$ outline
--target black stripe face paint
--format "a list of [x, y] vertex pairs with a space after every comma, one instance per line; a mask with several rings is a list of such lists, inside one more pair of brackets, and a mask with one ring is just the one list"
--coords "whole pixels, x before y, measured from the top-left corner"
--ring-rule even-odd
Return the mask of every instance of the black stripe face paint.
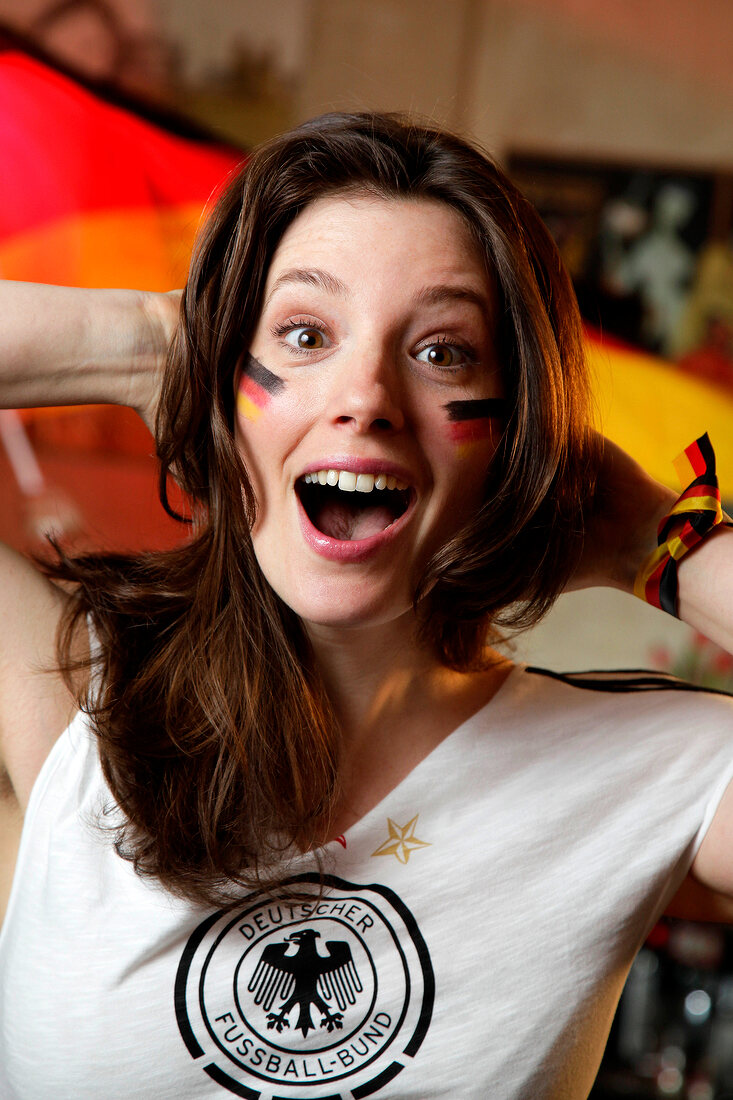
[[257, 420], [270, 402], [271, 398], [280, 394], [285, 388], [284, 380], [270, 371], [262, 363], [248, 352], [244, 357], [237, 397], [237, 411], [248, 420], [253, 421]]

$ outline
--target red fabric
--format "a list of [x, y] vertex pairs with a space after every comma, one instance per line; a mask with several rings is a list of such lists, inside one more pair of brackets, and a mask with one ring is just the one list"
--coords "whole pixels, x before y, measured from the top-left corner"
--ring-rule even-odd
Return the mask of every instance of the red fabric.
[[172, 206], [193, 201], [203, 205], [237, 161], [231, 151], [179, 138], [126, 111], [102, 101], [67, 78], [21, 53], [0, 53], [0, 153], [4, 165], [0, 178], [0, 239], [79, 212]]

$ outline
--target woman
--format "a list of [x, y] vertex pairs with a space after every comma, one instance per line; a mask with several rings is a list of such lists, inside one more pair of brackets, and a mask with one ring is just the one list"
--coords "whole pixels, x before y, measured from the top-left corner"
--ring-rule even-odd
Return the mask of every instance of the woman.
[[[192, 538], [173, 553], [63, 561], [49, 571], [59, 588], [6, 550], [0, 730], [11, 805], [25, 809], [24, 835], [0, 948], [4, 1025], [0, 1078], [2, 1096], [491, 1097], [584, 1097], [591, 1086], [624, 976], [647, 931], [691, 871], [701, 890], [733, 891], [726, 844], [733, 806], [725, 790], [733, 768], [730, 703], [627, 678], [555, 678], [516, 666], [486, 646], [499, 626], [534, 622], [564, 588], [602, 582], [630, 590], [675, 497], [609, 446], [603, 455], [587, 425], [580, 325], [568, 279], [536, 214], [484, 155], [451, 136], [388, 116], [327, 116], [263, 147], [221, 196], [198, 245], [158, 400], [158, 375], [176, 302], [162, 297], [7, 286], [6, 398], [9, 404], [103, 400], [131, 404], [156, 425], [163, 476], [173, 475], [191, 499]], [[678, 568], [680, 614], [730, 647], [729, 532], [715, 531]], [[61, 623], [61, 676], [53, 644]]]

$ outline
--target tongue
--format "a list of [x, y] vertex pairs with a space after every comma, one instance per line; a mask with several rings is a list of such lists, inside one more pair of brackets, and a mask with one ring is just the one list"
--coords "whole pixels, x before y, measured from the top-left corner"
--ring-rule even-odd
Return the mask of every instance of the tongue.
[[335, 501], [325, 502], [314, 517], [314, 524], [323, 533], [334, 539], [349, 541], [363, 539], [381, 532], [393, 522], [394, 516], [388, 507], [378, 505], [357, 510]]

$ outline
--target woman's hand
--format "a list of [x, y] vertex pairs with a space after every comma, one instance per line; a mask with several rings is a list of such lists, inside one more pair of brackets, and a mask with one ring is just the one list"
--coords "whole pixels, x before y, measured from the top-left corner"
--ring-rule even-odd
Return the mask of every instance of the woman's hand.
[[633, 458], [608, 439], [603, 439], [603, 456], [597, 486], [590, 513], [587, 517], [584, 549], [580, 564], [568, 586], [568, 590], [597, 586], [610, 586], [632, 593], [635, 578], [643, 562], [656, 547], [658, 525], [676, 500], [677, 494], [651, 477]]
[[140, 345], [137, 353], [131, 360], [130, 390], [124, 403], [135, 409], [147, 425], [150, 431], [154, 433], [157, 410], [168, 348], [176, 327], [180, 307], [181, 291], [177, 290], [164, 294], [146, 293], [142, 294], [142, 308], [146, 324], [140, 326]]
[[[637, 462], [606, 438], [604, 442], [604, 454], [592, 511], [588, 518], [584, 550], [579, 567], [567, 587], [571, 590], [595, 586], [608, 586], [632, 593], [636, 576], [643, 563], [656, 547], [658, 526], [676, 501], [678, 494], [650, 477]], [[678, 616], [729, 652], [733, 652], [733, 528], [720, 525], [678, 563]]]

